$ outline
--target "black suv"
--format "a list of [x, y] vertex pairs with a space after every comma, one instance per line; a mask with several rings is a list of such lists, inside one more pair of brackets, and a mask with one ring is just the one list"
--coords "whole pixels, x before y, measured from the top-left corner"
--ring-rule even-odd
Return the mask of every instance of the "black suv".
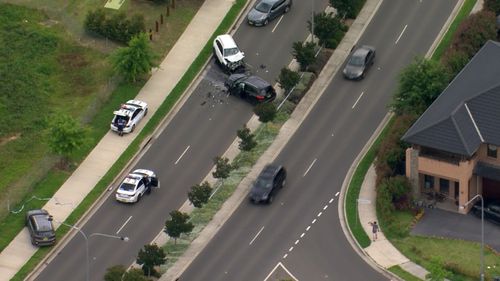
[[55, 244], [56, 240], [55, 231], [51, 219], [51, 217], [47, 211], [42, 209], [37, 210], [32, 210], [27, 212], [26, 217], [26, 225], [29, 231], [31, 238], [31, 243], [36, 246], [49, 246]]
[[[500, 224], [500, 201], [486, 201], [484, 205], [484, 219], [488, 220], [495, 223]], [[481, 202], [479, 201], [473, 206], [472, 210], [473, 214], [480, 218], [481, 216]]]
[[272, 203], [274, 197], [277, 191], [283, 187], [285, 183], [286, 177], [286, 171], [283, 166], [277, 165], [268, 164], [264, 168], [259, 175], [257, 179], [254, 183], [250, 192], [250, 201], [256, 203], [263, 202], [268, 203]]
[[226, 86], [230, 94], [238, 96], [248, 100], [252, 103], [256, 103], [269, 102], [273, 101], [276, 97], [276, 93], [274, 89], [271, 84], [259, 77], [251, 75], [243, 74], [231, 74], [225, 82], [225, 86]]

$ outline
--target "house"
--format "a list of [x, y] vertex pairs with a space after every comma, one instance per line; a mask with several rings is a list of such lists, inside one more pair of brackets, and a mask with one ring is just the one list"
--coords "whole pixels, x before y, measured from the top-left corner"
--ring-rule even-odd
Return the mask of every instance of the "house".
[[464, 204], [477, 194], [481, 194], [485, 200], [500, 200], [500, 46], [500, 42], [488, 41], [477, 53], [441, 94], [404, 135], [402, 139], [412, 146], [406, 150], [406, 175], [412, 183], [414, 196], [418, 198], [438, 198], [438, 204], [442, 207], [463, 213], [467, 213], [471, 208], [470, 204], [463, 209]]

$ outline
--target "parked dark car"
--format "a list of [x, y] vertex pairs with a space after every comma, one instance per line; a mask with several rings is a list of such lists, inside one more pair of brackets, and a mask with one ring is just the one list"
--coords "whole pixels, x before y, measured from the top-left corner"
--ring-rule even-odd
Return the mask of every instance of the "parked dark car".
[[289, 11], [292, 4], [292, 0], [258, 0], [247, 16], [247, 21], [249, 25], [260, 26], [264, 26], [268, 24], [271, 20]]
[[270, 83], [257, 76], [250, 75], [244, 74], [231, 74], [225, 82], [225, 86], [226, 86], [230, 94], [240, 97], [254, 103], [271, 102], [276, 98], [276, 94], [275, 90]]
[[348, 79], [357, 80], [364, 78], [368, 69], [374, 62], [376, 52], [374, 47], [363, 45], [355, 50], [352, 54], [347, 63], [343, 71], [344, 76]]
[[[486, 201], [484, 207], [484, 216], [485, 220], [488, 220], [495, 223], [500, 224], [500, 201], [489, 201], [491, 202]], [[481, 201], [477, 201], [479, 202], [476, 202], [472, 209], [473, 214], [480, 218], [481, 216]]]
[[27, 212], [26, 217], [26, 225], [29, 231], [31, 239], [31, 243], [36, 246], [49, 246], [55, 244], [56, 240], [55, 230], [53, 226], [50, 214], [45, 210], [40, 209], [36, 210], [31, 210]]
[[280, 189], [285, 185], [286, 177], [286, 171], [284, 167], [280, 165], [274, 165], [270, 164], [265, 166], [254, 183], [252, 187], [249, 195], [250, 201], [254, 203], [258, 203], [262, 202], [270, 204], [273, 200], [276, 193]]

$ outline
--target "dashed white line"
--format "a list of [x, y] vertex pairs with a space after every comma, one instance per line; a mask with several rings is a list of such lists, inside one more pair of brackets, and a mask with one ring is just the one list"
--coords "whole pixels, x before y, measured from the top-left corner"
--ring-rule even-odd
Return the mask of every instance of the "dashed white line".
[[313, 225], [316, 221], [316, 220], [315, 218], [312, 222]]
[[318, 217], [320, 217], [322, 214], [322, 212], [319, 212], [317, 216]]
[[328, 207], [328, 205], [325, 205], [323, 208], [323, 210], [326, 210]]
[[289, 252], [290, 252], [294, 249], [293, 245], [291, 248], [290, 246]]
[[308, 226], [306, 229], [306, 231], [310, 231], [309, 230], [311, 227], [312, 226]]
[[335, 195], [336, 198], [340, 193], [341, 192], [337, 192]]
[[190, 148], [189, 144], [184, 151], [179, 157], [175, 163], [173, 164], [177, 165], [178, 163], [184, 155], [188, 150]]
[[398, 42], [402, 36], [405, 31], [407, 27], [407, 25], [405, 25], [402, 31], [399, 36], [395, 42], [395, 44], [398, 44]]
[[303, 176], [304, 178], [306, 176], [309, 171], [315, 163], [317, 161], [316, 157], [305, 172]]
[[289, 254], [285, 254], [283, 257], [284, 260], [288, 255]]
[[284, 16], [285, 15], [282, 15], [279, 20], [275, 26], [272, 30], [272, 32], [273, 34], [275, 30], [280, 23]]
[[353, 104], [352, 108], [353, 110], [361, 98], [364, 94], [364, 92], [362, 92], [359, 96], [354, 104]]
[[264, 226], [263, 226], [254, 237], [250, 242], [249, 245], [251, 245], [259, 235], [262, 231], [264, 228]]
[[296, 240], [295, 243], [296, 246], [299, 242], [299, 240]]
[[334, 198], [332, 198], [329, 200], [329, 204], [331, 204], [333, 202]]
[[124, 228], [127, 223], [131, 220], [132, 216], [130, 216], [123, 224], [118, 230], [116, 233], [117, 234]]
[[302, 233], [300, 236], [300, 238], [303, 238], [305, 235], [305, 233]]

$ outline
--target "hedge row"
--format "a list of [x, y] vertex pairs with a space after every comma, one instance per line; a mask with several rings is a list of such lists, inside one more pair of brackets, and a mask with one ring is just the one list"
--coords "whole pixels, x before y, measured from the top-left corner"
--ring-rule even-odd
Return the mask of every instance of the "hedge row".
[[131, 39], [133, 37], [146, 30], [144, 16], [140, 15], [133, 15], [130, 19], [123, 13], [116, 13], [111, 15], [103, 9], [98, 9], [93, 11], [89, 11], [86, 17], [84, 24], [85, 30], [89, 32], [96, 33], [109, 39], [123, 43], [128, 43]]

